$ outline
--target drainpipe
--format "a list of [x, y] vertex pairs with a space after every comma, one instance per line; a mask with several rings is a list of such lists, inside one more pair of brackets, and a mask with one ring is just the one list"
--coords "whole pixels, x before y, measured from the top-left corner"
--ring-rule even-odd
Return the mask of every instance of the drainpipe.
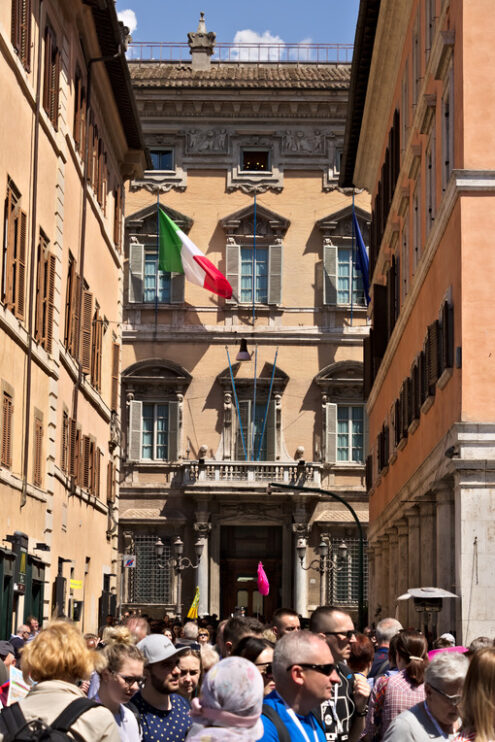
[[28, 329], [25, 407], [24, 432], [24, 451], [22, 469], [22, 486], [20, 508], [25, 506], [27, 499], [27, 485], [31, 422], [30, 416], [32, 375], [32, 351], [34, 318], [33, 313], [34, 308], [36, 240], [38, 166], [40, 108], [42, 53], [42, 32], [43, 0], [40, 0], [40, 12], [38, 42], [35, 120], [33, 155], [31, 229], [31, 247], [28, 304]]

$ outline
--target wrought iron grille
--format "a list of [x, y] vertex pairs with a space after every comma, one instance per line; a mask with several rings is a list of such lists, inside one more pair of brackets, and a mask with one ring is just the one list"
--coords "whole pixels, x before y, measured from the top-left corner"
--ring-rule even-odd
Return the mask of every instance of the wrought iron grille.
[[155, 554], [155, 543], [158, 537], [156, 534], [134, 534], [134, 547], [136, 558], [136, 567], [129, 570], [129, 602], [134, 603], [161, 604], [168, 604], [172, 602], [171, 589], [171, 571], [167, 561], [171, 554], [171, 548], [170, 539], [162, 539], [164, 543], [164, 554], [160, 561], [164, 565], [162, 569], [158, 564], [158, 560]]
[[[359, 539], [344, 539], [347, 547], [347, 556], [343, 561], [339, 554], [340, 539], [332, 539], [330, 543], [329, 560], [335, 567], [328, 575], [328, 601], [330, 605], [353, 607], [358, 605], [359, 575]], [[368, 589], [368, 572], [367, 541], [364, 541], [364, 600], [367, 601]]]

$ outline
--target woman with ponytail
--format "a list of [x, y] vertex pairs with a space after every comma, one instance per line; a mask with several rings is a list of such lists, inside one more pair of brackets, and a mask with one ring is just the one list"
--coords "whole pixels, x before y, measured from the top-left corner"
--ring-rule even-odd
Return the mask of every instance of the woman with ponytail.
[[366, 724], [366, 739], [370, 742], [378, 742], [383, 739], [389, 725], [400, 713], [423, 701], [425, 697], [424, 684], [424, 676], [428, 661], [427, 653], [428, 649], [427, 641], [422, 633], [412, 630], [404, 630], [398, 633], [396, 648], [396, 662], [399, 672], [391, 677], [382, 676], [376, 679], [370, 699], [370, 704]]

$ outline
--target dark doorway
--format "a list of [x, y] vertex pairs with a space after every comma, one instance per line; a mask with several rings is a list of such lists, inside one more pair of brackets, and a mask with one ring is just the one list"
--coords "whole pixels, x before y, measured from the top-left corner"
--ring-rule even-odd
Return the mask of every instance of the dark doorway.
[[[246, 615], [263, 616], [268, 620], [276, 608], [280, 605], [281, 587], [282, 541], [282, 528], [278, 526], [221, 526], [220, 592], [221, 596], [221, 615], [226, 618], [240, 608], [245, 608]], [[259, 561], [262, 561], [270, 586], [269, 596], [261, 596], [257, 588], [257, 570]]]

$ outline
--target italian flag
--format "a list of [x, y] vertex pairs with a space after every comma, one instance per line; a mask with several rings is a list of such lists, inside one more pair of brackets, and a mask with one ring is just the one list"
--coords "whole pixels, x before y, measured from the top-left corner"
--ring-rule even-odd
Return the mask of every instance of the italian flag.
[[168, 216], [159, 206], [159, 269], [165, 272], [184, 273], [187, 280], [204, 288], [220, 296], [230, 299], [232, 295], [232, 287], [225, 277]]

